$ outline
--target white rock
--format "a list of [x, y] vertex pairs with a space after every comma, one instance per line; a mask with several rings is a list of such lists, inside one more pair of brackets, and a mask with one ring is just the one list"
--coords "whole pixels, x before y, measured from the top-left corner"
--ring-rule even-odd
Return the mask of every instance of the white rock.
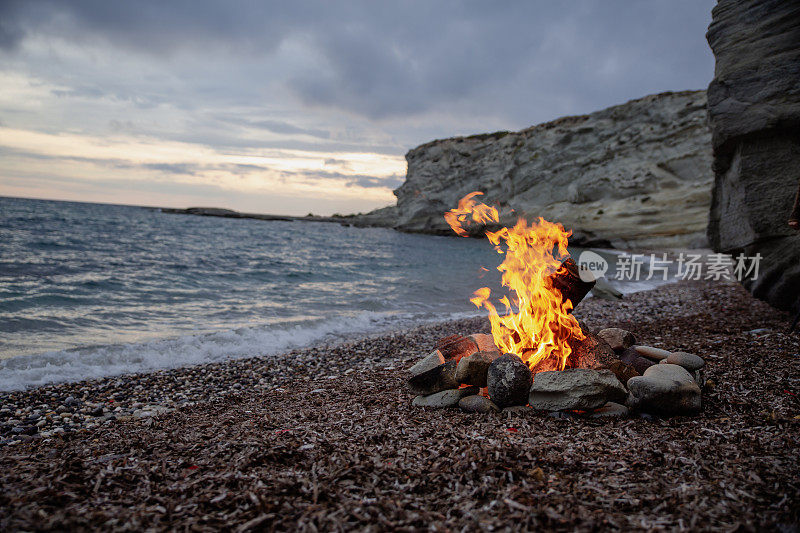
[[501, 355], [498, 351], [481, 351], [462, 358], [458, 361], [455, 377], [459, 383], [481, 387], [486, 387], [488, 370], [491, 363]]
[[575, 231], [570, 244], [603, 239], [618, 247], [705, 245], [711, 190], [713, 180], [711, 138], [707, 122], [706, 99], [703, 90], [653, 95], [579, 117], [568, 117], [520, 131], [458, 137], [430, 142], [409, 151], [406, 182], [396, 190], [397, 204], [356, 218], [353, 223], [382, 225], [412, 231], [450, 231], [442, 216], [442, 206], [454, 207], [465, 194], [477, 190], [486, 192], [485, 201], [502, 203], [501, 224], [514, 225], [518, 215], [557, 220]]

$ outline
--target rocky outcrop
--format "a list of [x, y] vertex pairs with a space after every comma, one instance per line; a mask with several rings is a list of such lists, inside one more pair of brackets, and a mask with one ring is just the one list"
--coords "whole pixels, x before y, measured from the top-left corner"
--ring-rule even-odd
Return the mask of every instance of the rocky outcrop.
[[714, 250], [736, 255], [743, 253], [747, 256], [762, 255], [758, 279], [745, 278], [745, 285], [754, 295], [781, 309], [798, 309], [800, 292], [800, 235], [787, 224], [800, 178], [800, 2], [781, 0], [757, 0], [752, 1], [720, 0], [713, 10], [707, 37], [716, 59], [715, 77], [708, 89], [709, 115], [713, 136], [715, 182], [708, 231], [709, 240]]
[[518, 132], [505, 132], [439, 140], [415, 148], [407, 153], [408, 169], [406, 182], [395, 191], [397, 205], [372, 212], [355, 220], [356, 224], [389, 226], [405, 231], [453, 234], [441, 216], [467, 194], [478, 189], [486, 193], [486, 201], [501, 204], [504, 224], [513, 223], [518, 214], [560, 222], [576, 233], [571, 242], [624, 247], [704, 246], [712, 181], [710, 133], [707, 126], [705, 94], [702, 90], [652, 95], [587, 115], [563, 118]]

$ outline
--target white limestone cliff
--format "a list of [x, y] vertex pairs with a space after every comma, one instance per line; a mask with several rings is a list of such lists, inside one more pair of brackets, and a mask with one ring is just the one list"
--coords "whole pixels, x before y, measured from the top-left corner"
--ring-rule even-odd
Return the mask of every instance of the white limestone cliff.
[[501, 205], [504, 224], [513, 223], [517, 215], [546, 218], [574, 231], [573, 243], [614, 246], [622, 248], [697, 247], [706, 245], [706, 231], [713, 177], [710, 133], [707, 124], [705, 91], [689, 91], [652, 95], [583, 116], [567, 117], [516, 132], [504, 132], [438, 140], [417, 147], [407, 153], [408, 169], [406, 181], [395, 192], [398, 204], [355, 218], [355, 224], [393, 227], [404, 231], [447, 234], [451, 232], [441, 216], [470, 191], [485, 191], [485, 202]]

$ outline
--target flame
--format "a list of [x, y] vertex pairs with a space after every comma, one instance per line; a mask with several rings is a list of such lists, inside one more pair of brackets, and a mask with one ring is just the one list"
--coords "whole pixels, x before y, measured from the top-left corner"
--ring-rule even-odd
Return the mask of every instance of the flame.
[[[565, 231], [562, 225], [549, 222], [540, 217], [532, 225], [521, 217], [512, 228], [504, 227], [496, 231], [485, 231], [487, 238], [505, 258], [497, 268], [501, 273], [501, 283], [511, 294], [502, 296], [498, 301], [506, 308], [502, 317], [490, 299], [491, 291], [487, 286], [476, 290], [470, 301], [477, 306], [488, 310], [494, 342], [501, 351], [519, 355], [532, 370], [539, 365], [541, 369], [564, 369], [572, 350], [569, 344], [570, 339], [581, 340], [585, 337], [576, 319], [570, 313], [574, 304], [569, 300], [563, 301], [560, 291], [552, 285], [552, 276], [562, 269], [562, 261], [568, 257], [567, 244], [571, 232]], [[446, 213], [443, 217], [458, 235], [468, 236], [469, 232], [463, 226], [470, 221], [481, 224], [499, 223], [498, 209], [479, 202], [474, 198], [484, 193], [476, 191], [469, 194], [459, 201], [458, 207]]]

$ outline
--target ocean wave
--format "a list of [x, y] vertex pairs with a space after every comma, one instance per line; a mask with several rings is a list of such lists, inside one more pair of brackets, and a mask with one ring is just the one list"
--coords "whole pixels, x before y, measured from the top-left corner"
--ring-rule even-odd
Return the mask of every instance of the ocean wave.
[[197, 335], [190, 335], [147, 342], [110, 345], [49, 352], [0, 360], [0, 390], [5, 391], [26, 389], [59, 382], [73, 382], [125, 374], [145, 372], [257, 356], [278, 354], [295, 349], [326, 343], [335, 343], [350, 338], [394, 330], [432, 321], [462, 318], [475, 315], [471, 313], [455, 313], [446, 316], [415, 313], [386, 313], [362, 312], [357, 314], [300, 323], [286, 323], [275, 326], [257, 326]]

